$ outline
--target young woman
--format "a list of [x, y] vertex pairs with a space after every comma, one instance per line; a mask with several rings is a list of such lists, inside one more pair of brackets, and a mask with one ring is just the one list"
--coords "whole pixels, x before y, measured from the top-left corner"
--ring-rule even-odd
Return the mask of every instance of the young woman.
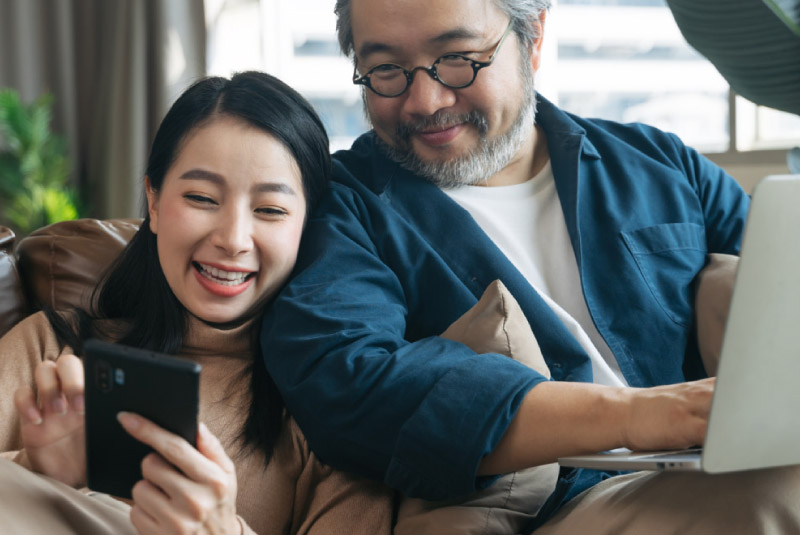
[[[287, 414], [258, 353], [259, 313], [281, 287], [293, 268], [305, 220], [327, 182], [330, 165], [327, 135], [312, 107], [292, 89], [268, 74], [249, 72], [225, 78], [207, 78], [193, 85], [177, 100], [163, 120], [153, 144], [145, 180], [148, 211], [141, 228], [95, 291], [95, 309], [64, 314], [38, 313], [20, 323], [0, 341], [0, 374], [7, 385], [11, 374], [19, 379], [13, 402], [7, 397], [0, 402], [0, 445], [7, 460], [0, 460], [0, 514], [5, 529], [36, 527], [37, 532], [114, 533], [260, 533], [378, 534], [391, 532], [391, 493], [381, 486], [328, 468], [316, 459], [293, 420]], [[85, 486], [83, 370], [80, 355], [83, 341], [92, 336], [130, 345], [188, 357], [202, 364], [200, 421], [196, 448], [136, 414], [120, 414], [119, 422], [132, 436], [155, 449], [143, 462], [143, 480], [135, 485], [129, 506], [105, 496], [75, 490]]]

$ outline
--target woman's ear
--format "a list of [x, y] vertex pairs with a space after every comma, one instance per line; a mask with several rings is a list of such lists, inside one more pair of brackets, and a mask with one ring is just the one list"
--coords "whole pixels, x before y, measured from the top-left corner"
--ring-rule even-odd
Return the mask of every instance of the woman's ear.
[[145, 184], [149, 218], [150, 222], [150, 229], [153, 234], [157, 234], [158, 222], [158, 193], [152, 186], [148, 175], [145, 178]]

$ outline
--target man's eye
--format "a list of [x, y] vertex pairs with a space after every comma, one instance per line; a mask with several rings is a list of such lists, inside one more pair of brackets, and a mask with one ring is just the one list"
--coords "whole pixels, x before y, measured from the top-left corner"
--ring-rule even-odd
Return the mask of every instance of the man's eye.
[[392, 64], [381, 64], [370, 69], [370, 71], [375, 73], [384, 72], [399, 71], [401, 70], [399, 66]]
[[391, 79], [396, 77], [401, 76], [403, 71], [401, 67], [393, 64], [381, 64], [369, 70], [369, 75], [377, 79]]
[[440, 57], [438, 61], [439, 64], [446, 64], [449, 66], [461, 67], [462, 66], [470, 66], [472, 61], [467, 55], [463, 54], [448, 54]]

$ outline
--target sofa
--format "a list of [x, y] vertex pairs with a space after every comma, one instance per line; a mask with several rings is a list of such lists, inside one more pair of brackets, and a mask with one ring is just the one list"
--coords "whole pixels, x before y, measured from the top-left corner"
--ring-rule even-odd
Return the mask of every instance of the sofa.
[[[26, 316], [45, 305], [57, 310], [78, 306], [86, 308], [90, 305], [91, 291], [105, 270], [118, 255], [141, 225], [142, 219], [83, 219], [60, 222], [38, 229], [17, 243], [13, 231], [0, 225], [0, 337]], [[738, 259], [729, 255], [711, 254], [705, 267], [697, 277], [695, 298], [697, 339], [705, 369], [712, 376], [716, 372]]]
[[18, 241], [12, 230], [0, 225], [0, 337], [28, 314], [44, 306], [60, 309], [88, 305], [92, 289], [103, 273], [139, 228], [142, 219], [81, 219], [57, 223], [39, 229]]

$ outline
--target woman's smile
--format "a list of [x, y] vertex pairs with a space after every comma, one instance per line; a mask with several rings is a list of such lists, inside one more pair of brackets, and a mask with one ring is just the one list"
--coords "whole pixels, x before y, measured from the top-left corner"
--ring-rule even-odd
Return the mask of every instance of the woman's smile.
[[223, 297], [233, 297], [239, 295], [250, 287], [257, 272], [244, 270], [235, 270], [231, 271], [218, 268], [211, 265], [197, 262], [192, 262], [197, 279], [204, 288], [214, 294]]
[[299, 168], [291, 154], [282, 143], [272, 136], [236, 119], [223, 116], [203, 125], [187, 137], [183, 148], [167, 174], [160, 190], [148, 192], [151, 230], [156, 234], [159, 257], [165, 277], [178, 300], [195, 316], [210, 323], [227, 323], [254, 314], [283, 284], [294, 265], [306, 212], [304, 192]]

